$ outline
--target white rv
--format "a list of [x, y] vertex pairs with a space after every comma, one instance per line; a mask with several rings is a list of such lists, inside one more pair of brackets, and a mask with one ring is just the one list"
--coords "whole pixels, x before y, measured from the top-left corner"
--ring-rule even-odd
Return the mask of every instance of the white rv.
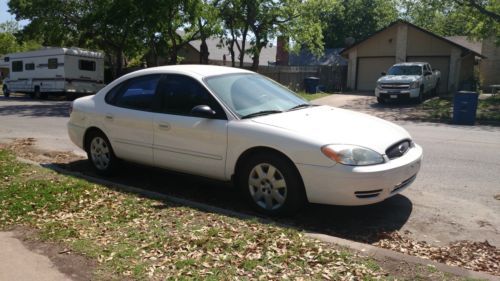
[[73, 99], [79, 95], [86, 95], [93, 94], [104, 87], [104, 69], [103, 54], [99, 52], [90, 51], [77, 48], [44, 48], [39, 50], [8, 54], [3, 57], [1, 65], [8, 66], [8, 73], [3, 82], [3, 92], [5, 97], [9, 97], [10, 93], [14, 92], [27, 93], [33, 98], [45, 98], [50, 94], [62, 94], [66, 95], [68, 99]]

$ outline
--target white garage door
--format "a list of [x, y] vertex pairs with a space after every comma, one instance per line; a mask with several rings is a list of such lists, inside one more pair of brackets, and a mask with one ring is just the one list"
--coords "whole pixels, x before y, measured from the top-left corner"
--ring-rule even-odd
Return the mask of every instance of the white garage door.
[[412, 57], [408, 57], [407, 60], [409, 62], [426, 62], [430, 64], [433, 69], [436, 69], [440, 70], [441, 74], [440, 86], [439, 91], [441, 93], [447, 92], [448, 86], [449, 68], [450, 62], [450, 58], [448, 57], [430, 57], [418, 56], [414, 56]]
[[357, 72], [357, 90], [366, 91], [374, 91], [376, 86], [376, 82], [381, 76], [381, 72], [386, 72], [395, 62], [395, 57], [366, 58], [360, 57], [358, 61]]

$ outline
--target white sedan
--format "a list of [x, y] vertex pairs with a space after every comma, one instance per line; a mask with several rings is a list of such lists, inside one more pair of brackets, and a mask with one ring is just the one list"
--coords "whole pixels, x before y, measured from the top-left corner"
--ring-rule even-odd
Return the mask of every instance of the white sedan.
[[250, 71], [235, 68], [200, 65], [178, 65], [144, 69], [124, 76], [112, 82], [95, 95], [74, 100], [68, 126], [69, 136], [74, 143], [86, 151], [90, 161], [99, 174], [110, 174], [115, 170], [120, 159], [225, 181], [233, 181], [257, 210], [273, 215], [288, 214], [296, 211], [306, 202], [341, 205], [364, 205], [379, 202], [400, 192], [414, 180], [420, 168], [422, 157], [422, 148], [414, 143], [406, 130], [392, 123], [367, 115], [333, 107], [312, 105], [276, 82]]

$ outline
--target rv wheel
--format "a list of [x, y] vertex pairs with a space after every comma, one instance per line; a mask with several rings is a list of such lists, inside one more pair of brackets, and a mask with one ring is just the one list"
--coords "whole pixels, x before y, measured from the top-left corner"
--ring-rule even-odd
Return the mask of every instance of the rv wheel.
[[34, 92], [30, 93], [30, 97], [33, 99], [40, 99], [41, 97], [40, 89], [38, 86], [34, 88]]
[[3, 94], [7, 99], [10, 95], [10, 92], [7, 87], [7, 85], [4, 85], [3, 88]]

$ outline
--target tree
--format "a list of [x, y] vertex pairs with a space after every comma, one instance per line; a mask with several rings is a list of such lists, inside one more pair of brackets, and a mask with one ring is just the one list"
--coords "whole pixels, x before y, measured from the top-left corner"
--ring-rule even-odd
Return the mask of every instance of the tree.
[[0, 24], [0, 55], [16, 52], [32, 50], [40, 48], [41, 45], [37, 42], [32, 40], [23, 41], [23, 43], [19, 43], [16, 37], [20, 30], [18, 23], [15, 21], [8, 21]]
[[361, 40], [367, 37], [386, 26], [397, 19], [399, 15], [398, 13], [396, 0], [342, 0], [338, 8], [334, 9], [329, 13], [322, 16], [327, 25], [323, 30], [323, 34], [325, 38], [325, 46], [328, 48], [339, 48], [346, 47], [347, 43], [351, 44], [355, 41]]

